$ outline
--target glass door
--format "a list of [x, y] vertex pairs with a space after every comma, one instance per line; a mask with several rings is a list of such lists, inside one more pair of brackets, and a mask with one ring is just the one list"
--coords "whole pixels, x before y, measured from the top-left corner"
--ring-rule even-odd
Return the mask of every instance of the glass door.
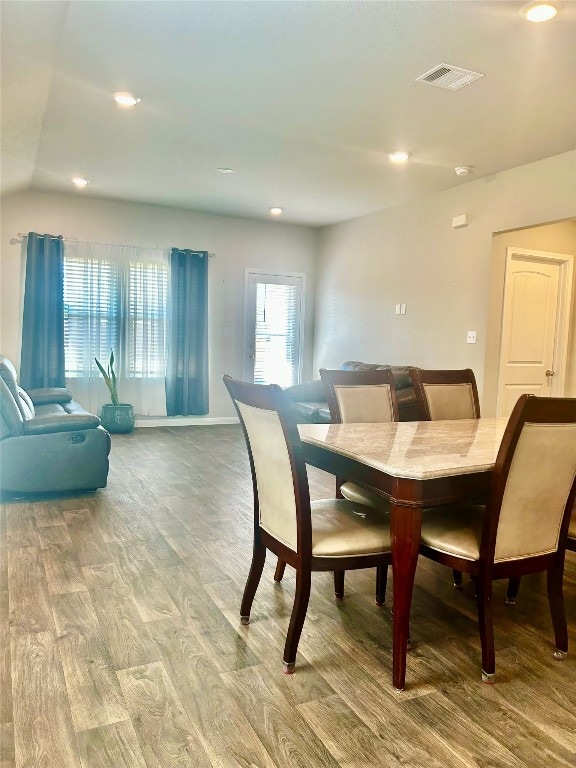
[[303, 316], [303, 275], [287, 275], [257, 272], [248, 270], [246, 277], [246, 327], [245, 376], [247, 380], [262, 384], [276, 383], [283, 387], [291, 386], [300, 380], [301, 360], [301, 332]]

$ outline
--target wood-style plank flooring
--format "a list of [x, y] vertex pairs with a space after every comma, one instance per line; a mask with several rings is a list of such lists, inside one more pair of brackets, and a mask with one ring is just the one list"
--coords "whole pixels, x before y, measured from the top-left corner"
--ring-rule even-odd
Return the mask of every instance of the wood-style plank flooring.
[[[516, 608], [505, 607], [503, 582], [494, 590], [498, 683], [490, 687], [480, 683], [480, 653], [472, 585], [467, 579], [462, 593], [452, 589], [450, 571], [428, 561], [420, 560], [414, 593], [406, 691], [392, 690], [390, 600], [382, 610], [374, 605], [374, 571], [347, 573], [345, 601], [334, 601], [331, 574], [314, 574], [311, 600], [293, 677], [281, 673], [282, 650], [293, 598], [294, 578], [289, 568], [281, 586], [272, 581], [275, 558], [269, 556], [248, 627], [239, 625], [240, 599], [251, 557], [252, 495], [248, 464], [239, 426], [224, 426], [139, 429], [130, 435], [114, 436], [108, 487], [93, 494], [2, 503], [0, 521], [0, 768], [384, 768], [547, 767], [576, 766], [576, 556], [567, 554], [565, 593], [572, 653], [564, 663], [552, 660], [553, 640], [543, 576], [524, 578]], [[335, 484], [329, 475], [310, 469], [312, 498], [331, 496]]]

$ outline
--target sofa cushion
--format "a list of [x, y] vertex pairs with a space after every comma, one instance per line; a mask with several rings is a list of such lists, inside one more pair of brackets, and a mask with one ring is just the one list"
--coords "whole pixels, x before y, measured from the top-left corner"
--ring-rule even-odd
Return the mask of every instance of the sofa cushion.
[[27, 392], [34, 405], [42, 405], [55, 403], [60, 404], [71, 402], [73, 398], [71, 393], [67, 388], [54, 387], [48, 388], [32, 389]]
[[294, 401], [317, 402], [326, 403], [327, 395], [324, 385], [321, 379], [317, 379], [312, 381], [300, 383], [289, 387], [285, 390], [290, 400]]
[[36, 417], [38, 418], [46, 416], [55, 415], [66, 415], [66, 411], [62, 405], [54, 403], [50, 403], [45, 405], [38, 405], [36, 409]]
[[100, 419], [96, 416], [85, 412], [74, 415], [70, 415], [63, 412], [43, 415], [24, 422], [24, 434], [28, 435], [35, 434], [41, 434], [59, 432], [66, 432], [87, 430], [97, 428], [100, 424]]
[[295, 401], [292, 406], [297, 418], [297, 421], [316, 422], [318, 417], [318, 413], [319, 409], [326, 406], [326, 403], [321, 402]]
[[323, 404], [323, 407], [319, 408], [316, 415], [317, 423], [331, 423], [331, 416], [329, 408], [326, 404]]
[[350, 371], [363, 370], [372, 370], [388, 368], [391, 366], [384, 366], [377, 363], [374, 364], [370, 363], [366, 363], [358, 361], [349, 360], [344, 362], [340, 367], [340, 370]]
[[73, 400], [71, 402], [65, 403], [61, 406], [67, 414], [72, 414], [76, 415], [89, 414], [89, 412], [79, 403]]
[[397, 366], [385, 364], [379, 364], [365, 363], [358, 361], [346, 361], [339, 367], [343, 370], [391, 370], [394, 378], [397, 391], [405, 389], [412, 389], [413, 387], [409, 372], [410, 368], [416, 366]]

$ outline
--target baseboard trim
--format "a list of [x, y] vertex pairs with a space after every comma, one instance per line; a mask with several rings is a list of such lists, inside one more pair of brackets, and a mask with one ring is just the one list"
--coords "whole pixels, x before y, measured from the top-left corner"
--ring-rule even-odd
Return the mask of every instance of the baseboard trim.
[[239, 424], [239, 417], [184, 417], [176, 416], [174, 417], [138, 417], [135, 421], [135, 427], [170, 427], [193, 426], [222, 425], [223, 424]]

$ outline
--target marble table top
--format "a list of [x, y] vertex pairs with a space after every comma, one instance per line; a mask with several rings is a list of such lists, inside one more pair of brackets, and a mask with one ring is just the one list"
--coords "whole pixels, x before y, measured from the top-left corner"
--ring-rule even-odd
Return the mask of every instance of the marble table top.
[[481, 472], [492, 469], [508, 419], [504, 417], [463, 420], [417, 422], [398, 422], [379, 424], [366, 423], [326, 424], [299, 424], [299, 433], [303, 442], [322, 446], [326, 449], [352, 458], [392, 476], [416, 479], [420, 480]]

